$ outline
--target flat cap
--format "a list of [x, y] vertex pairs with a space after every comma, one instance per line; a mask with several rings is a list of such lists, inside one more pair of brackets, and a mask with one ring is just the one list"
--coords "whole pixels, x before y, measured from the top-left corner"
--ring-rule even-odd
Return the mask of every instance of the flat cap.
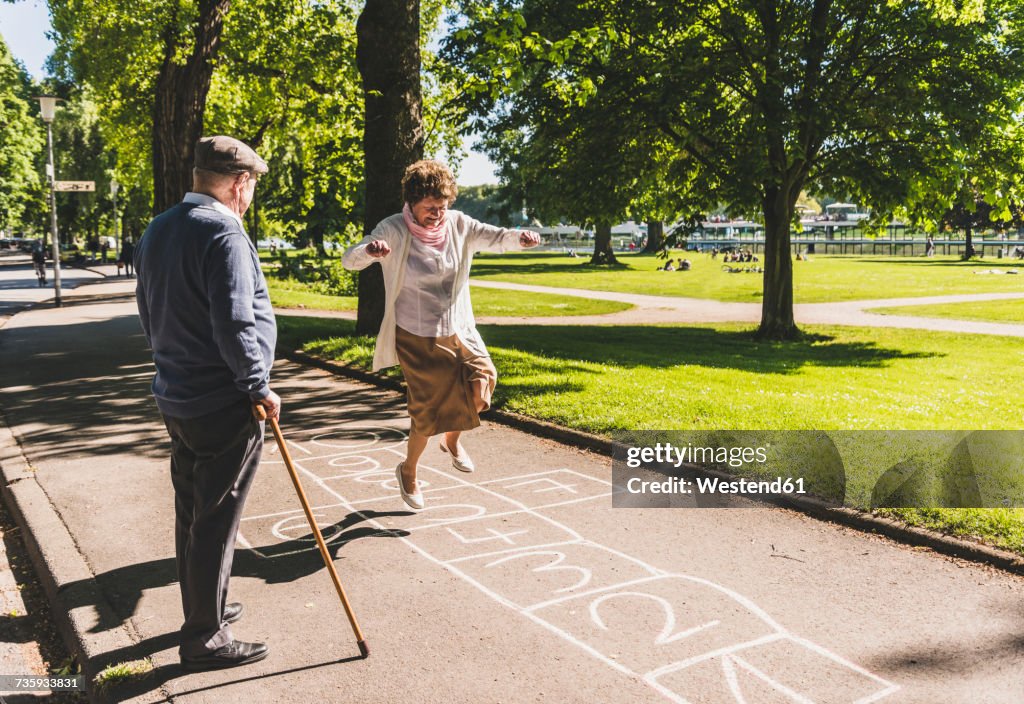
[[196, 145], [194, 167], [201, 169], [225, 174], [248, 172], [259, 174], [267, 173], [268, 167], [265, 161], [259, 157], [255, 151], [243, 142], [231, 137], [221, 135], [201, 138]]

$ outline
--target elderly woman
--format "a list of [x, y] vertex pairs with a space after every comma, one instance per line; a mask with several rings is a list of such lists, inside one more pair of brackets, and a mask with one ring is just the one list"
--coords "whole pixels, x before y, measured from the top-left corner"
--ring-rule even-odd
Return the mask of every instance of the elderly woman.
[[437, 161], [423, 160], [408, 167], [403, 178], [404, 210], [380, 222], [371, 234], [345, 252], [342, 263], [349, 270], [361, 270], [378, 260], [382, 266], [386, 291], [384, 319], [376, 342], [373, 371], [399, 363], [406, 381], [410, 431], [406, 458], [395, 470], [402, 499], [412, 508], [423, 509], [425, 501], [416, 481], [418, 462], [432, 435], [444, 433], [439, 448], [450, 456], [454, 468], [464, 472], [474, 472], [475, 466], [459, 439], [462, 432], [480, 426], [479, 413], [488, 409], [498, 375], [475, 325], [468, 283], [473, 254], [483, 251], [499, 252], [536, 246], [541, 240], [536, 233], [488, 226], [458, 211], [448, 209], [458, 192], [450, 169]]

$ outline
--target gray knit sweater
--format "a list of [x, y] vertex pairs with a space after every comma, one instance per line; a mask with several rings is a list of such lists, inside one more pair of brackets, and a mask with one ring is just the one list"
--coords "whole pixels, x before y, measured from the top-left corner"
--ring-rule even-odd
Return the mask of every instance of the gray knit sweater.
[[138, 279], [136, 293], [141, 324], [151, 347], [156, 369], [152, 390], [161, 413], [172, 417], [191, 418], [214, 412], [242, 399], [257, 400], [269, 395], [269, 377], [274, 358], [276, 323], [256, 250], [235, 218], [210, 205], [182, 202], [154, 218], [137, 246], [134, 259]]

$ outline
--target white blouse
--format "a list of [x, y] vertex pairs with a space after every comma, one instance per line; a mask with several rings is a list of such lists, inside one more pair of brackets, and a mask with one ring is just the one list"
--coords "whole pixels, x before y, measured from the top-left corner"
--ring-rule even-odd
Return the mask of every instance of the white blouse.
[[403, 284], [395, 305], [396, 324], [408, 332], [421, 337], [442, 337], [454, 334], [452, 321], [453, 296], [458, 266], [458, 257], [451, 237], [447, 237], [444, 246], [440, 250], [424, 244], [416, 238], [411, 240]]
[[[383, 269], [385, 287], [385, 302], [384, 319], [377, 337], [373, 365], [374, 371], [398, 364], [395, 342], [397, 323], [397, 298], [404, 289], [404, 279], [408, 272], [407, 262], [411, 254], [413, 237], [405, 225], [403, 215], [398, 213], [382, 220], [368, 236], [348, 249], [343, 256], [343, 265], [349, 270], [361, 270], [377, 262]], [[449, 210], [447, 218], [448, 240], [457, 262], [450, 297], [450, 310], [444, 314], [452, 331], [474, 354], [487, 355], [487, 351], [476, 329], [469, 293], [469, 274], [474, 253], [483, 251], [496, 252], [523, 249], [520, 243], [520, 231], [487, 225], [454, 210]], [[369, 243], [378, 239], [387, 242], [392, 252], [384, 258], [374, 258], [366, 252]]]

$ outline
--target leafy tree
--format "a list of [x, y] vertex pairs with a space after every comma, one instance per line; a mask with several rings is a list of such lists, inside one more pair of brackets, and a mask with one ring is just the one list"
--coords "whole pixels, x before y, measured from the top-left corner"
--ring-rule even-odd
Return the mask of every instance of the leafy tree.
[[479, 185], [477, 186], [459, 186], [459, 193], [455, 207], [475, 219], [505, 227], [513, 227], [521, 224], [520, 219], [513, 214], [513, 210], [509, 203], [502, 198], [500, 187], [493, 185]]
[[0, 37], [0, 232], [20, 228], [38, 218], [46, 210], [40, 172], [36, 165], [37, 157], [45, 151], [45, 132], [36, 110], [32, 109], [32, 81], [24, 67], [14, 59], [5, 42]]
[[50, 0], [57, 45], [53, 66], [66, 81], [93, 85], [101, 111], [101, 131], [118, 157], [117, 179], [128, 186], [133, 203], [151, 193], [156, 212], [175, 203], [190, 186], [194, 143], [202, 133], [230, 133], [260, 148], [275, 166], [259, 190], [257, 210], [274, 231], [309, 237], [322, 247], [324, 234], [345, 225], [344, 220], [358, 214], [362, 175], [355, 156], [361, 130], [358, 87], [354, 64], [356, 10], [349, 0], [300, 1], [270, 0], [148, 0], [128, 6], [107, 0]]
[[995, 228], [1000, 230], [1024, 228], [1024, 207], [1016, 203], [1012, 203], [1005, 207], [995, 207], [979, 197], [975, 202], [967, 204], [958, 203], [941, 217], [940, 225], [956, 230], [965, 231], [965, 250], [962, 257], [966, 260], [974, 256], [978, 253], [973, 244], [973, 232], [987, 228]]
[[[452, 35], [452, 57], [476, 79], [472, 88], [496, 103], [538, 110], [537, 123], [507, 142], [548, 158], [557, 171], [566, 151], [588, 142], [596, 150], [600, 141], [579, 142], [569, 127], [590, 131], [592, 104], [608, 116], [603, 162], [593, 154], [592, 165], [618, 164], [627, 184], [611, 183], [583, 168], [577, 177], [612, 197], [603, 207], [619, 213], [630, 199], [618, 194], [639, 171], [627, 165], [655, 164], [679, 192], [681, 212], [700, 212], [721, 201], [736, 211], [761, 210], [765, 224], [766, 254], [760, 337], [787, 339], [799, 334], [794, 322], [790, 229], [800, 191], [809, 186], [853, 194], [883, 215], [916, 200], [916, 195], [962, 166], [965, 155], [975, 152], [987, 126], [1011, 122], [1022, 77], [1020, 3], [1013, 0], [863, 2], [859, 0], [721, 0], [707, 3], [617, 0], [505, 0], [495, 4], [467, 0], [463, 8], [469, 24]], [[552, 92], [580, 105], [570, 120], [544, 108]], [[565, 180], [547, 177], [546, 183], [574, 198], [580, 193]], [[482, 119], [495, 136], [505, 127], [500, 120]], [[548, 129], [541, 120], [557, 120], [564, 129]]]
[[[1021, 188], [1021, 178], [1024, 173], [1024, 123], [1014, 120], [979, 125], [978, 137], [956, 149], [954, 165], [945, 171], [928, 175], [920, 180], [905, 209], [911, 220], [929, 230], [946, 227], [965, 231], [964, 261], [976, 255], [973, 239], [974, 231], [993, 226], [1003, 228], [1019, 222], [1020, 203], [1024, 201], [1024, 192]], [[1015, 92], [1008, 97], [1019, 106], [1024, 98], [1024, 85], [1008, 85], [1006, 90]]]
[[119, 126], [122, 136], [134, 141], [132, 149], [117, 149], [122, 158], [146, 156], [151, 165], [154, 213], [162, 211], [180, 199], [191, 183], [191, 168], [194, 146], [203, 131], [203, 120], [216, 57], [230, 0], [149, 0], [127, 4], [103, 0], [49, 0], [56, 44], [53, 65], [67, 82], [92, 84], [112, 124]]
[[555, 49], [552, 41], [531, 30], [543, 28], [547, 36], [565, 36], [601, 20], [601, 8], [553, 2], [525, 2], [518, 13], [507, 5], [475, 2], [462, 5], [468, 23], [447, 38], [444, 55], [455, 71], [466, 71], [464, 105], [475, 117], [474, 128], [484, 134], [483, 146], [497, 166], [510, 201], [527, 202], [530, 212], [545, 221], [566, 220], [596, 227], [593, 264], [617, 263], [611, 245], [611, 225], [629, 215], [632, 204], [645, 193], [649, 181], [642, 176], [654, 170], [638, 141], [650, 147], [650, 134], [622, 128], [622, 120], [636, 124], [642, 116], [620, 110], [614, 103], [616, 96], [610, 91], [598, 91], [590, 76], [614, 73], [612, 46], [588, 42], [575, 50]]
[[362, 99], [355, 59], [355, 7], [349, 2], [268, 3], [264, 0], [239, 0], [229, 15], [218, 70], [214, 75], [208, 114], [209, 131], [234, 134], [258, 148], [271, 164], [271, 171], [261, 180], [254, 212], [260, 221], [248, 227], [252, 235], [263, 229], [270, 236], [293, 238], [313, 245], [323, 254], [325, 241], [335, 235], [350, 232], [362, 215]]
[[[90, 97], [88, 91], [71, 92], [58, 90], [68, 96], [57, 111], [53, 124], [54, 154], [57, 180], [83, 180], [96, 182], [96, 192], [57, 193], [57, 213], [62, 243], [77, 239], [84, 241], [112, 231], [111, 210], [109, 203], [109, 189], [112, 158], [100, 133], [97, 107]], [[109, 227], [105, 231], [100, 227], [104, 225]]]

